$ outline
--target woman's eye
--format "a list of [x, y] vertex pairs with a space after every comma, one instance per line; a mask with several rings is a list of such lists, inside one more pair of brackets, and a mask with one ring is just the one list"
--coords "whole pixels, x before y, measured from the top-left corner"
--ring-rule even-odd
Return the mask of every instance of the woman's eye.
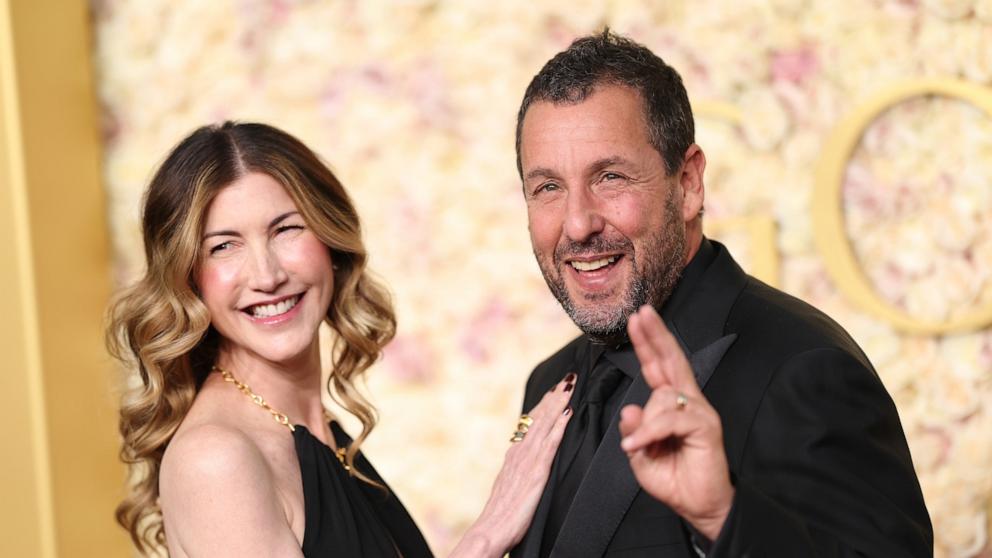
[[227, 241], [229, 242], [224, 242], [214, 246], [208, 252], [212, 255], [225, 250], [229, 249], [231, 246], [231, 242]]
[[277, 228], [276, 233], [282, 233], [287, 231], [296, 230], [302, 230], [305, 228], [301, 225], [282, 225]]

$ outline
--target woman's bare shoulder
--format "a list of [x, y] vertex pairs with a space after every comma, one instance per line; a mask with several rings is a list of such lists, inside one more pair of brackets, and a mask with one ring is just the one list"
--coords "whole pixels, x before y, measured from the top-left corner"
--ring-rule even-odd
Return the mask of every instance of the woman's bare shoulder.
[[181, 429], [169, 444], [163, 459], [159, 478], [160, 502], [170, 547], [177, 545], [187, 554], [218, 556], [238, 555], [240, 551], [257, 552], [259, 548], [287, 551], [299, 548], [299, 543], [289, 526], [273, 473], [257, 443], [246, 433], [233, 426], [214, 422], [204, 422]]
[[264, 457], [257, 444], [248, 434], [233, 426], [214, 422], [206, 422], [181, 428], [169, 443], [162, 461], [160, 484], [173, 480], [182, 481], [191, 475], [195, 478], [200, 478], [206, 475], [211, 481], [222, 481], [227, 474], [236, 473], [241, 477], [250, 472], [264, 476], [266, 465]]

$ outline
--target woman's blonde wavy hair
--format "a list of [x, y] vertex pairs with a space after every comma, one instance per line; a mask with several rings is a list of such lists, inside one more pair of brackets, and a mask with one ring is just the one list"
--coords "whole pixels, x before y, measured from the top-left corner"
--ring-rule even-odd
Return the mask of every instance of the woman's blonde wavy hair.
[[346, 461], [355, 475], [369, 482], [353, 465], [355, 454], [378, 420], [374, 407], [355, 389], [355, 382], [380, 355], [383, 347], [395, 334], [395, 317], [387, 291], [366, 272], [367, 255], [362, 240], [358, 215], [342, 185], [314, 153], [296, 138], [267, 124], [226, 122], [197, 129], [174, 148], [155, 174], [145, 195], [142, 222], [147, 269], [138, 282], [118, 295], [109, 309], [107, 341], [110, 353], [136, 370], [141, 383], [123, 397], [118, 426], [123, 439], [120, 457], [129, 466], [131, 479], [127, 495], [116, 510], [116, 519], [129, 533], [139, 551], [146, 553], [164, 544], [165, 536], [158, 500], [160, 466], [164, 451], [191, 406], [217, 355], [218, 334], [211, 326], [209, 312], [198, 296], [193, 279], [198, 269], [203, 222], [209, 205], [218, 192], [248, 172], [265, 173], [283, 185], [313, 233], [330, 249], [335, 267], [335, 289], [325, 320], [334, 333], [330, 355], [333, 368], [326, 387], [335, 401], [361, 421], [362, 432], [347, 449]]

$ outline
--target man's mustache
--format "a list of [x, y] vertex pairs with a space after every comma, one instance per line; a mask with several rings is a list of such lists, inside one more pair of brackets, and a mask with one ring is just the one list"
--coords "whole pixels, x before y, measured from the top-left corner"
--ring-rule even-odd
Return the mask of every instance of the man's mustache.
[[606, 253], [633, 253], [633, 244], [628, 238], [624, 237], [610, 239], [603, 236], [596, 236], [582, 242], [569, 240], [559, 243], [554, 252], [554, 261], [556, 265], [569, 258]]

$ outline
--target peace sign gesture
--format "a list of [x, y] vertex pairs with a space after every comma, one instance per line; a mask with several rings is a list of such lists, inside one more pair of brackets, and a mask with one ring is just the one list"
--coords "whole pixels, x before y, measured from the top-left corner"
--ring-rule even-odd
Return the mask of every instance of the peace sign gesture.
[[623, 438], [621, 445], [628, 456], [635, 476], [644, 490], [670, 507], [697, 530], [712, 541], [717, 537], [730, 510], [734, 495], [734, 488], [730, 482], [720, 417], [704, 396], [696, 381], [691, 368], [681, 348], [652, 307], [644, 306], [628, 320], [628, 332], [642, 369], [642, 374], [653, 392], [643, 409], [635, 405], [629, 405], [622, 410], [620, 428]]

